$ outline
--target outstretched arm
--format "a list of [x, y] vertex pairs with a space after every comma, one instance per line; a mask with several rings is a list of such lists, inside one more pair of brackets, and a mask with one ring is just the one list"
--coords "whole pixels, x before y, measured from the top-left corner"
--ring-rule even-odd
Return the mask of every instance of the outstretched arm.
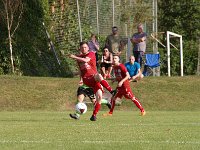
[[76, 60], [81, 62], [85, 62], [85, 63], [90, 61], [91, 58], [88, 57], [84, 58], [76, 56], [77, 55], [70, 54], [69, 57]]

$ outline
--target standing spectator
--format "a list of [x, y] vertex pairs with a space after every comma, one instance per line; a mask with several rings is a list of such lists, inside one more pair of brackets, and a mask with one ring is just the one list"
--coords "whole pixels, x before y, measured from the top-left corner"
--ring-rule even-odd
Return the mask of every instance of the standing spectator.
[[141, 71], [140, 64], [136, 62], [135, 63], [135, 58], [134, 56], [130, 56], [129, 60], [130, 61], [126, 63], [125, 66], [130, 75], [129, 81], [133, 81], [136, 82], [144, 77]]
[[93, 90], [96, 96], [96, 102], [94, 108], [93, 113], [90, 119], [92, 121], [96, 121], [96, 116], [101, 107], [102, 93], [103, 91], [102, 86], [104, 87], [112, 94], [113, 92], [111, 87], [106, 80], [104, 80], [102, 76], [97, 72], [96, 65], [96, 60], [95, 55], [93, 52], [89, 52], [89, 48], [87, 42], [81, 42], [80, 45], [80, 50], [81, 54], [77, 55], [70, 54], [69, 57], [73, 59], [77, 60], [77, 61], [80, 71], [81, 78], [83, 82], [83, 84], [87, 85], [89, 87], [93, 88]]
[[130, 76], [126, 68], [123, 64], [119, 62], [119, 57], [120, 56], [117, 55], [113, 56], [113, 65], [114, 63], [113, 69], [115, 74], [116, 80], [118, 83], [116, 93], [111, 99], [111, 107], [110, 111], [106, 114], [103, 115], [106, 116], [112, 116], [114, 110], [115, 104], [116, 99], [119, 98], [121, 99], [123, 96], [127, 99], [129, 99], [140, 109], [141, 115], [142, 116], [144, 116], [146, 113], [144, 109], [138, 99], [136, 98], [131, 89], [130, 84], [128, 80], [130, 77]]
[[[88, 42], [89, 50], [90, 51], [94, 52], [96, 57], [96, 62], [98, 62], [98, 55], [99, 47], [99, 43], [95, 34], [91, 34], [91, 40]], [[97, 65], [99, 64], [97, 63], [96, 63]]]
[[105, 47], [103, 50], [103, 53], [102, 58], [100, 64], [102, 76], [103, 76], [105, 80], [105, 78], [110, 78], [111, 76], [112, 68], [113, 56], [111, 52], [109, 52], [108, 48]]
[[118, 33], [118, 29], [115, 25], [113, 28], [112, 26], [112, 34], [108, 35], [105, 42], [105, 47], [107, 47], [111, 53], [115, 55], [119, 55], [120, 56], [125, 44], [122, 39], [119, 35]]
[[146, 41], [147, 35], [144, 31], [143, 33], [143, 26], [144, 25], [140, 24], [137, 26], [138, 32], [134, 34], [133, 35], [131, 39], [131, 43], [132, 42], [134, 46], [133, 49], [133, 54], [135, 58], [136, 62], [140, 63], [141, 68], [142, 66], [142, 58], [146, 50]]

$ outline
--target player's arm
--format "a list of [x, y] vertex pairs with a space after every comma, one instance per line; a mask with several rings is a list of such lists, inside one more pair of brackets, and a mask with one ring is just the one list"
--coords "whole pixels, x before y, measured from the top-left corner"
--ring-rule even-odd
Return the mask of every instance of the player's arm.
[[70, 56], [69, 54], [69, 57], [76, 60], [80, 62], [85, 62], [85, 63], [89, 62], [91, 58], [88, 57], [84, 58], [71, 54]]
[[127, 70], [126, 74], [125, 78], [124, 78], [118, 83], [118, 87], [121, 87], [124, 82], [130, 78], [130, 76]]

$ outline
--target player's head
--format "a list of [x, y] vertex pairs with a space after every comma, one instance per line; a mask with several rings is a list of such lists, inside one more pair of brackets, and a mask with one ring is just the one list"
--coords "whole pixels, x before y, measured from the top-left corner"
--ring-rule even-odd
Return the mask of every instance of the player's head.
[[115, 26], [112, 27], [112, 32], [113, 34], [117, 34], [118, 32], [118, 28]]
[[118, 65], [120, 63], [120, 59], [119, 55], [113, 55], [113, 63], [114, 65]]
[[83, 54], [87, 54], [89, 52], [89, 48], [87, 42], [83, 41], [84, 42], [80, 42], [80, 52]]
[[135, 57], [134, 56], [130, 56], [129, 58], [129, 62], [132, 64], [134, 64], [135, 60]]
[[143, 26], [140, 22], [140, 24], [138, 24], [137, 28], [139, 33], [143, 32]]

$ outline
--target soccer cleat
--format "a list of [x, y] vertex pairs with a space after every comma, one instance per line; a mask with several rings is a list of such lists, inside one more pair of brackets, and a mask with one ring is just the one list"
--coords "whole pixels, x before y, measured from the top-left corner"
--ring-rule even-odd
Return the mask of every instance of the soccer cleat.
[[111, 103], [109, 102], [105, 105], [110, 109], [111, 109]]
[[92, 121], [96, 121], [97, 117], [96, 119], [96, 116], [92, 115], [90, 119]]
[[71, 118], [78, 120], [80, 118], [75, 114], [69, 114]]
[[104, 117], [108, 116], [112, 116], [112, 112], [111, 114], [110, 112], [108, 113], [103, 114]]
[[117, 90], [112, 90], [110, 93], [112, 94], [112, 97], [113, 95], [114, 97], [117, 92]]
[[145, 110], [141, 111], [141, 116], [145, 116], [146, 114]]

